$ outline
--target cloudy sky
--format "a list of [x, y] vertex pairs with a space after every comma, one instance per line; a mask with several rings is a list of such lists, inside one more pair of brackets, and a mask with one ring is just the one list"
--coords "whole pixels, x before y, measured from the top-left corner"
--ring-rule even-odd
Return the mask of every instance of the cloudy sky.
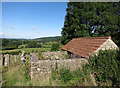
[[1, 34], [3, 38], [22, 38], [31, 39], [43, 37], [52, 36], [59, 36], [61, 35], [62, 27], [63, 27], [66, 13], [67, 3], [65, 2], [2, 2], [2, 25], [1, 24], [0, 27], [2, 26], [2, 32], [1, 30], [0, 32], [0, 36]]

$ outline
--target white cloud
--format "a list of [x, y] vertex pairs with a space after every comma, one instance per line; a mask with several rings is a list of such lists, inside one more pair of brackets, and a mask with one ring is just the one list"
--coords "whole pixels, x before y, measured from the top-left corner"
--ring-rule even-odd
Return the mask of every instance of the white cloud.
[[33, 36], [27, 35], [28, 34], [18, 33], [14, 33], [12, 34], [8, 33], [4, 33], [0, 32], [0, 38], [22, 38], [29, 39], [33, 38]]
[[38, 33], [41, 33], [39, 30]]
[[0, 35], [4, 35], [4, 33], [0, 32]]
[[36, 30], [37, 28], [37, 26], [33, 26], [33, 29]]
[[6, 27], [13, 30], [15, 30], [15, 28], [13, 26], [9, 25]]

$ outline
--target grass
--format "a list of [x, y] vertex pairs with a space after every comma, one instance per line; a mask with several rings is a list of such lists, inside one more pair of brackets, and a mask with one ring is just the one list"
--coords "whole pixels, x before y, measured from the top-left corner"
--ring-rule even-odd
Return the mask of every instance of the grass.
[[20, 65], [17, 66], [8, 68], [4, 68], [3, 76], [1, 77], [3, 77], [3, 81], [6, 82], [2, 85], [5, 86], [58, 86], [58, 85], [62, 86], [64, 84], [61, 83], [60, 85], [60, 81], [55, 81], [53, 82], [52, 80], [52, 85], [49, 80], [43, 79], [45, 80], [38, 78], [31, 82], [31, 80], [30, 79], [26, 79], [25, 74], [25, 68]]
[[24, 48], [28, 45], [26, 44], [22, 44], [24, 45], [19, 45], [18, 48]]
[[21, 67], [21, 65], [19, 65], [15, 67], [8, 68], [8, 71], [3, 72], [3, 76], [2, 76], [4, 81], [5, 81], [4, 85], [2, 86], [25, 86], [29, 85], [30, 81], [31, 80], [27, 81], [29, 80], [26, 81], [24, 75], [25, 74], [24, 69], [25, 71], [24, 67]]
[[16, 64], [13, 65], [9, 67], [4, 67], [3, 69], [3, 73], [2, 75], [4, 83], [3, 86], [77, 86], [75, 85], [80, 86], [90, 86], [94, 85], [91, 80], [90, 77], [90, 75], [88, 74], [85, 75], [84, 69], [83, 71], [79, 69], [77, 71], [73, 72], [68, 69], [61, 69], [59, 72], [57, 69], [57, 63], [56, 65], [56, 69], [55, 71], [53, 70], [55, 74], [52, 74], [54, 75], [50, 77], [48, 81], [48, 79], [43, 79], [39, 78], [33, 79], [35, 80], [31, 82], [29, 75], [29, 73], [26, 74], [27, 70], [25, 70], [29, 68], [26, 68], [26, 62], [24, 67], [23, 65], [22, 67], [22, 64], [20, 60], [18, 59], [16, 63]]
[[42, 44], [42, 47], [47, 48], [51, 48], [52, 46], [53, 45], [48, 45]]
[[70, 69], [68, 68], [61, 68], [59, 71], [55, 69], [52, 70], [52, 75], [51, 76], [54, 83], [55, 81], [55, 83], [60, 81], [62, 86], [95, 86], [95, 84], [94, 84], [90, 75], [90, 72], [86, 74], [86, 70], [85, 72], [86, 69], [87, 71], [86, 67], [85, 70], [84, 71], [84, 68], [83, 69], [79, 69], [75, 71], [70, 71]]
[[13, 52], [17, 52], [20, 51], [20, 53], [23, 49], [25, 51], [25, 53], [29, 53], [36, 52], [39, 50], [42, 52], [45, 52], [50, 51], [50, 48], [22, 48], [22, 49], [18, 49], [10, 50], [6, 50], [2, 51], [2, 53], [11, 52], [9, 53]]
[[[46, 52], [51, 50], [52, 44], [53, 44], [57, 42], [45, 42], [44, 44], [40, 44], [43, 46], [40, 48], [24, 48], [28, 45], [26, 44], [20, 45], [19, 44], [18, 49], [8, 50], [4, 50], [0, 51], [0, 54], [2, 52], [4, 54], [8, 53], [9, 54], [17, 54], [23, 50], [24, 50], [26, 54], [32, 53], [35, 52], [35, 53], [39, 50], [42, 52]], [[61, 47], [65, 45], [60, 44], [59, 52], [60, 50], [61, 52]]]

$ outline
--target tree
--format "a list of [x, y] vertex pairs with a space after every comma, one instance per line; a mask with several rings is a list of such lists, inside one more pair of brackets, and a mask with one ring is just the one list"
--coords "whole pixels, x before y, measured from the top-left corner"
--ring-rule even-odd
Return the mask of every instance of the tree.
[[36, 42], [32, 41], [28, 43], [27, 47], [30, 48], [35, 48], [37, 44]]
[[113, 39], [116, 43], [118, 43], [120, 39], [117, 35], [115, 38], [116, 33], [118, 36], [120, 33], [120, 23], [119, 25], [120, 19], [119, 21], [120, 17], [119, 3], [117, 2], [85, 2], [70, 2], [67, 4], [68, 6], [67, 10], [66, 8], [67, 14], [65, 17], [64, 27], [62, 29], [61, 35], [62, 33], [61, 43], [64, 44], [68, 43], [72, 38], [82, 37], [97, 36], [104, 36], [111, 35]]
[[59, 49], [59, 43], [54, 43], [52, 46], [51, 51], [58, 51]]

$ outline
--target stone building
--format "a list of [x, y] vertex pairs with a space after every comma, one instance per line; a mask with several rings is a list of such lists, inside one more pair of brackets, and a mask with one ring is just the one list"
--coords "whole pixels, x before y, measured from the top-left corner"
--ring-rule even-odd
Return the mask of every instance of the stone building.
[[60, 49], [67, 51], [70, 59], [73, 58], [88, 58], [90, 55], [97, 54], [99, 50], [104, 50], [113, 49], [117, 49], [118, 47], [112, 40], [110, 36], [105, 36], [101, 37], [85, 37], [75, 38], [73, 39]]

